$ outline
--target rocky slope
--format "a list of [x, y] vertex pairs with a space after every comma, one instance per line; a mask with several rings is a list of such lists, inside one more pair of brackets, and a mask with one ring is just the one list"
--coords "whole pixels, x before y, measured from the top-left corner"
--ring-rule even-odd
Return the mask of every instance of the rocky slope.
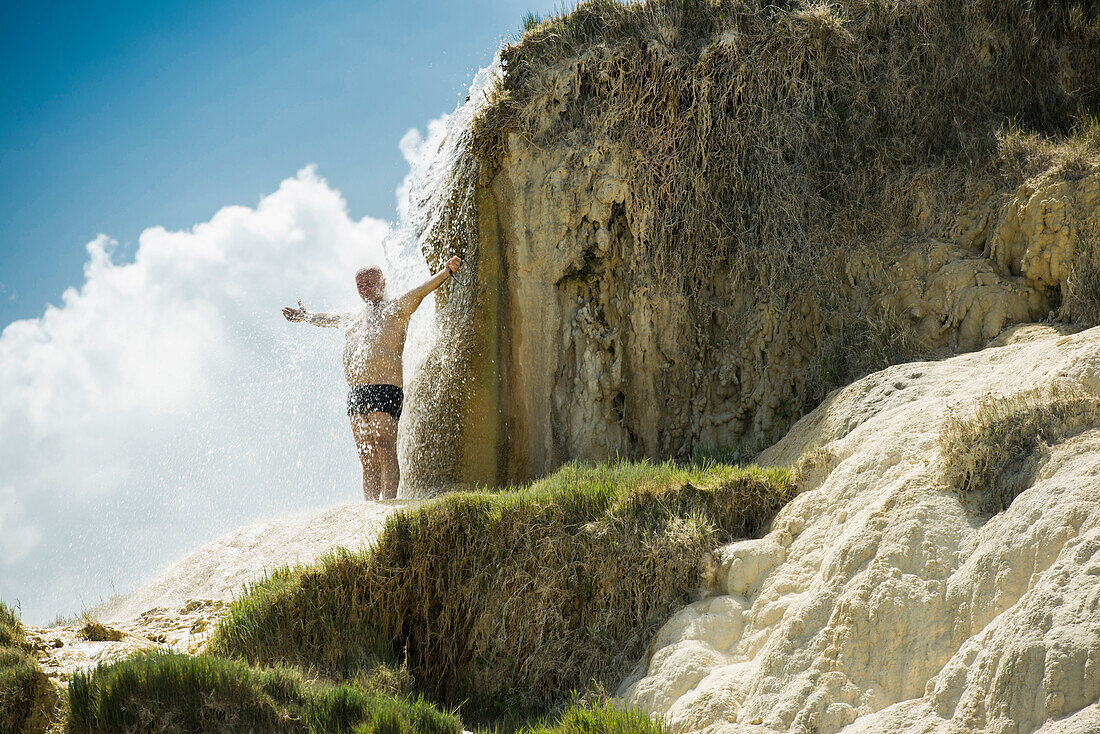
[[1100, 426], [1096, 421], [1028, 457], [1023, 488], [1004, 512], [984, 516], [943, 481], [940, 433], [952, 412], [966, 414], [981, 402], [1057, 385], [1071, 385], [1100, 396], [1100, 329], [1065, 335], [1048, 326], [1011, 328], [993, 347], [942, 361], [904, 364], [873, 374], [834, 394], [759, 458], [761, 462], [803, 466], [808, 488], [779, 513], [766, 537], [725, 546], [715, 556], [709, 581], [710, 596], [681, 611], [660, 631], [635, 676], [620, 690], [625, 700], [690, 731], [943, 732], [1100, 731]]
[[335, 548], [360, 549], [370, 544], [381, 529], [390, 512], [416, 502], [404, 501], [358, 502], [326, 510], [315, 514], [255, 523], [233, 531], [191, 553], [134, 591], [87, 611], [93, 618], [111, 621], [129, 620], [153, 608], [176, 608], [191, 599], [230, 600], [241, 591], [244, 585], [279, 567], [309, 564]]
[[82, 633], [86, 619], [46, 628], [27, 627], [29, 638], [46, 673], [60, 686], [76, 671], [119, 660], [140, 650], [165, 647], [191, 654], [201, 651], [227, 603], [242, 591], [245, 585], [280, 567], [311, 563], [338, 547], [354, 550], [369, 545], [381, 530], [389, 513], [414, 503], [393, 501], [389, 502], [358, 502], [309, 515], [256, 523], [238, 529], [194, 551], [135, 590], [85, 612], [85, 617], [105, 622], [110, 629], [120, 633], [119, 639], [88, 640]]

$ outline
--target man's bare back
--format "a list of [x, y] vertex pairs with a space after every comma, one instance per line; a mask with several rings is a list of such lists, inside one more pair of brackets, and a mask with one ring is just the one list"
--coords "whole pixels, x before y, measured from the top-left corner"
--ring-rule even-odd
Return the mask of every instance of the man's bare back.
[[424, 298], [461, 267], [462, 261], [456, 257], [449, 261], [444, 269], [424, 283], [398, 298], [390, 301], [383, 300], [385, 280], [379, 268], [362, 268], [356, 274], [356, 286], [366, 306], [358, 313], [312, 313], [301, 307], [283, 309], [284, 316], [291, 322], [306, 321], [315, 325], [342, 328], [345, 334], [344, 366], [346, 379], [349, 386], [348, 414], [363, 468], [363, 486], [365, 499], [394, 499], [400, 482], [396, 447], [398, 422], [403, 402], [402, 358], [409, 320]]

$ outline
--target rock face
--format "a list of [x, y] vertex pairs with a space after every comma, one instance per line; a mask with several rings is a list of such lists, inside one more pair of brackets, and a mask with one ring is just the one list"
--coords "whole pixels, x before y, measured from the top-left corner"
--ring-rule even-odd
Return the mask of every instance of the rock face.
[[1056, 317], [1086, 326], [1100, 322], [1100, 170], [1092, 119], [1100, 101], [1091, 82], [1100, 54], [1100, 36], [1078, 9], [994, 0], [974, 7], [944, 0], [878, 5], [861, 1], [690, 3], [654, 0], [645, 4], [587, 4], [565, 17], [532, 24], [519, 42], [501, 49], [501, 79], [487, 99], [472, 92], [471, 129], [452, 133], [460, 173], [421, 233], [425, 256], [435, 266], [454, 253], [466, 255], [474, 284], [454, 291], [470, 310], [455, 309], [439, 321], [460, 324], [428, 363], [447, 366], [414, 383], [410, 403], [432, 406], [406, 453], [407, 494], [432, 493], [452, 484], [504, 484], [537, 478], [570, 459], [686, 458], [703, 453], [746, 460], [773, 443], [835, 388], [890, 364], [978, 349], [1008, 326]]
[[468, 410], [470, 430], [482, 435], [493, 424], [493, 440], [477, 443], [485, 459], [465, 455], [468, 466], [492, 466], [491, 474], [473, 472], [466, 480], [493, 484], [539, 477], [569, 460], [688, 456], [712, 450], [744, 458], [779, 439], [828, 389], [855, 351], [880, 350], [879, 361], [903, 358], [907, 350], [940, 355], [978, 349], [1009, 325], [1039, 321], [1056, 311], [1071, 289], [1069, 265], [1081, 243], [1100, 232], [1100, 171], [1071, 181], [1049, 171], [1008, 192], [982, 187], [947, 224], [836, 265], [844, 272], [831, 296], [864, 309], [866, 324], [858, 335], [831, 317], [812, 288], [783, 304], [757, 300], [753, 291], [735, 287], [721, 263], [696, 283], [690, 297], [665, 295], [645, 283], [626, 207], [632, 193], [624, 183], [623, 154], [610, 144], [540, 150], [513, 136], [501, 171], [479, 195], [482, 257], [489, 248], [497, 265], [480, 287], [497, 295], [491, 323], [497, 348], [478, 362], [479, 373], [494, 372], [497, 385], [483, 411]]
[[1100, 328], [1065, 336], [1050, 327], [1028, 326], [1010, 330], [993, 347], [941, 361], [899, 365], [871, 375], [834, 394], [759, 458], [764, 463], [806, 466], [803, 493], [779, 512], [767, 536], [719, 549], [709, 579], [709, 596], [677, 613], [657, 635], [635, 675], [619, 691], [626, 701], [689, 731], [942, 732], [1100, 731], [1100, 426], [1089, 426], [1040, 452], [1029, 484], [1002, 513], [980, 516], [943, 482], [938, 436], [950, 408], [967, 411], [983, 396], [1009, 396], [1032, 388], [1070, 383], [1100, 395]]

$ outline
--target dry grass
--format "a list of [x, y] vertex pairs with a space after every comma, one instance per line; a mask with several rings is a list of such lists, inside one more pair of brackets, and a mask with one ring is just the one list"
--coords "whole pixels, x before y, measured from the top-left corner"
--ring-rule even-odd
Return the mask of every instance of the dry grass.
[[991, 514], [1006, 509], [1020, 492], [1029, 487], [1040, 456], [1047, 446], [1100, 422], [1100, 398], [1083, 392], [1079, 387], [1059, 384], [1054, 388], [1029, 390], [1009, 397], [983, 397], [973, 409], [951, 411], [940, 433], [939, 440], [945, 481], [957, 490], [963, 499], [972, 503], [978, 512]]
[[[1077, 229], [1078, 234], [1068, 279], [1063, 293], [1062, 314], [1071, 320], [1084, 325], [1100, 323], [1100, 230], [1095, 226], [1082, 226]], [[1100, 226], [1100, 215], [1095, 219]]]
[[261, 664], [291, 664], [343, 678], [380, 661], [392, 663], [405, 656], [419, 688], [444, 705], [463, 704], [463, 718], [482, 722], [507, 713], [544, 711], [593, 681], [614, 686], [639, 657], [653, 632], [686, 598], [695, 585], [702, 553], [729, 539], [753, 535], [794, 494], [786, 473], [717, 465], [701, 468], [626, 463], [608, 466], [569, 466], [530, 488], [499, 493], [451, 494], [411, 513], [392, 516], [373, 549], [361, 555], [340, 553], [313, 567], [279, 572], [237, 601], [216, 633], [213, 650]]
[[821, 340], [815, 362], [817, 378], [812, 384], [813, 388], [802, 395], [801, 415], [807, 413], [820, 403], [831, 390], [878, 370], [913, 359], [922, 353], [923, 349], [912, 325], [888, 307], [874, 310], [858, 310], [835, 319], [835, 325]]
[[[1086, 325], [1100, 323], [1100, 212], [1091, 212], [1091, 220], [1082, 219], [1074, 223], [1077, 234], [1069, 276], [1063, 292], [1062, 314], [1065, 318]], [[1060, 174], [1067, 178], [1079, 178], [1092, 171], [1100, 170], [1100, 116], [1081, 113], [1077, 118], [1072, 133], [1066, 142], [1060, 147], [1057, 165]], [[1078, 215], [1083, 213], [1076, 207]]]
[[506, 72], [493, 102], [475, 123], [475, 147], [488, 177], [504, 158], [508, 134], [518, 134], [541, 148], [566, 140], [612, 140], [630, 155], [628, 211], [640, 263], [650, 262], [661, 283], [690, 284], [708, 276], [716, 261], [728, 264], [734, 276], [781, 300], [815, 275], [831, 252], [867, 249], [871, 235], [905, 222], [911, 210], [914, 179], [930, 180], [941, 197], [957, 199], [967, 179], [996, 161], [998, 132], [1009, 120], [1022, 129], [1054, 135], [1069, 131], [1076, 110], [1100, 110], [1100, 88], [1090, 76], [1100, 65], [1100, 17], [1083, 1], [1036, 5], [1007, 0], [909, 2], [904, 0], [772, 3], [765, 0], [653, 0], [630, 3], [590, 0], [566, 15], [527, 21], [522, 39], [502, 52]]
[[107, 641], [120, 641], [124, 636], [122, 632], [101, 623], [95, 620], [85, 617], [85, 623], [78, 633], [80, 637], [88, 641], [100, 642]]

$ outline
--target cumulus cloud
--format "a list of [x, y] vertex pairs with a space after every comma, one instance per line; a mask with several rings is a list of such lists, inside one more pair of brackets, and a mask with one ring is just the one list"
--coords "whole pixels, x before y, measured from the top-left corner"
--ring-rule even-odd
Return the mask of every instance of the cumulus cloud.
[[409, 166], [409, 171], [396, 191], [397, 207], [400, 222], [410, 221], [411, 195], [415, 187], [423, 187], [424, 179], [428, 176], [431, 163], [442, 146], [447, 133], [447, 125], [450, 115], [444, 115], [428, 122], [426, 136], [417, 128], [410, 128], [399, 141], [399, 150]]
[[246, 522], [361, 498], [357, 464], [344, 411], [345, 390], [340, 363], [342, 338], [338, 331], [285, 322], [280, 307], [302, 301], [314, 310], [358, 308], [352, 275], [357, 267], [374, 261], [389, 269], [391, 283], [400, 287], [425, 274], [422, 261], [385, 254], [388, 224], [372, 218], [350, 219], [343, 198], [309, 166], [252, 207], [228, 206], [188, 231], [144, 230], [131, 263], [115, 263], [113, 240], [101, 235], [88, 244], [83, 286], [65, 292], [61, 305], [48, 307], [40, 318], [11, 323], [0, 334], [0, 537], [0, 599], [21, 604], [27, 621], [41, 623], [127, 590], [192, 548]]

